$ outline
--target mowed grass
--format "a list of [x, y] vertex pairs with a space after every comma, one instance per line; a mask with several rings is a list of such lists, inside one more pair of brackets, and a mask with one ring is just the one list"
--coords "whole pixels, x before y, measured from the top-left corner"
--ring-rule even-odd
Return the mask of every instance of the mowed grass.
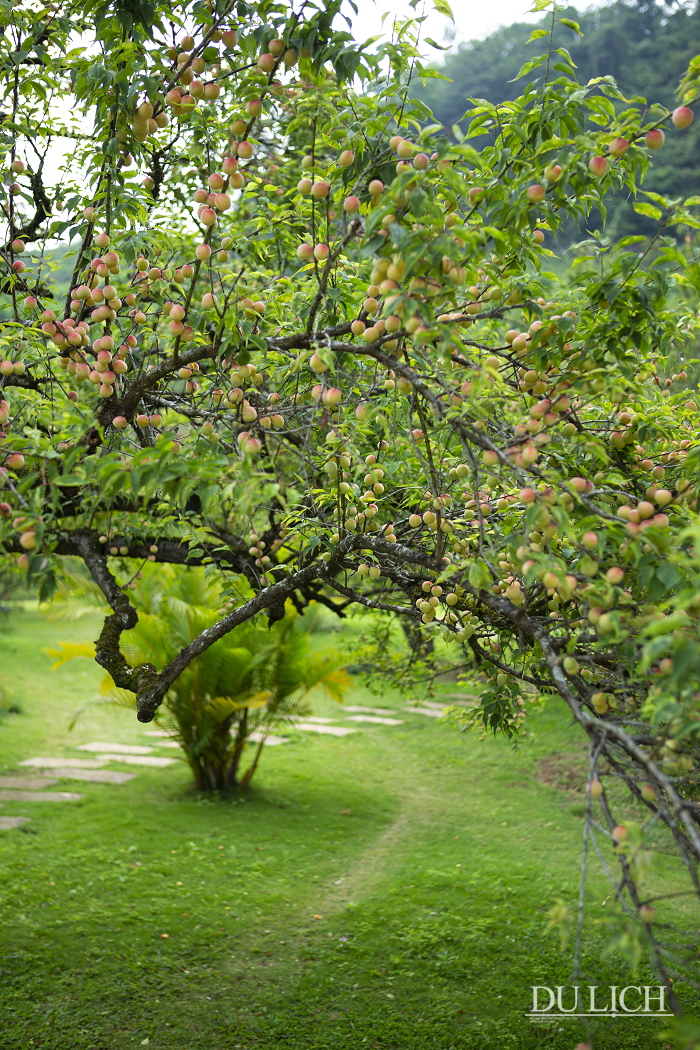
[[[357, 687], [347, 701], [395, 708], [402, 726], [356, 725], [357, 733], [341, 739], [298, 732], [291, 744], [267, 749], [251, 791], [225, 799], [197, 795], [183, 763], [159, 770], [129, 768], [137, 777], [121, 787], [66, 781], [53, 788], [82, 792], [80, 803], [3, 802], [0, 814], [32, 816], [22, 829], [0, 832], [0, 1047], [4, 1050], [108, 1050], [145, 1046], [159, 1050], [354, 1050], [365, 1047], [392, 1050], [531, 1048], [569, 1050], [590, 1034], [579, 1021], [531, 1026], [532, 985], [570, 984], [572, 956], [554, 933], [546, 934], [547, 912], [558, 898], [573, 906], [577, 897], [583, 820], [581, 798], [537, 779], [537, 768], [562, 771], [582, 764], [581, 740], [557, 704], [533, 718], [537, 740], [515, 753], [504, 740], [480, 740], [430, 718], [404, 713], [402, 697], [387, 693], [379, 702]], [[0, 774], [23, 771], [16, 763], [27, 757], [73, 755], [83, 741], [153, 744], [130, 711], [92, 707], [71, 732], [67, 726], [78, 703], [97, 693], [102, 672], [88, 660], [77, 660], [52, 673], [42, 647], [95, 638], [98, 621], [85, 619], [68, 628], [48, 624], [27, 606], [0, 627], [0, 665], [3, 683], [21, 696], [22, 712], [0, 722]], [[592, 875], [581, 981], [603, 986], [654, 983], [645, 969], [633, 981], [623, 961], [614, 954], [602, 960], [599, 921], [611, 886]], [[599, 1021], [595, 1047], [645, 1050], [657, 1044], [658, 1020]], [[340, 719], [343, 709], [319, 697], [314, 714]]]

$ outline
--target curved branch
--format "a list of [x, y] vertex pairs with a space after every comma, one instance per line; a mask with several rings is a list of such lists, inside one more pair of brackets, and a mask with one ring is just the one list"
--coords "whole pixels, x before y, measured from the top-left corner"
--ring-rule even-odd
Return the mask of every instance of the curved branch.
[[107, 565], [107, 558], [99, 549], [97, 532], [74, 532], [72, 538], [76, 548], [113, 611], [112, 615], [106, 617], [99, 637], [96, 641], [96, 662], [108, 671], [117, 686], [134, 692], [146, 688], [157, 675], [156, 667], [147, 663], [132, 669], [128, 664], [119, 647], [121, 633], [135, 627], [138, 622], [137, 612], [117, 583]]

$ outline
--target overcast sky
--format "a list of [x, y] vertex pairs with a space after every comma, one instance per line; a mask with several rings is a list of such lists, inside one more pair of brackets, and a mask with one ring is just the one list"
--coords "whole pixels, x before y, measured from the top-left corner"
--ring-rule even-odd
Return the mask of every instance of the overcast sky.
[[[532, 5], [532, 0], [455, 0], [448, 0], [455, 18], [454, 27], [449, 19], [435, 11], [432, 0], [420, 0], [416, 9], [417, 13], [423, 13], [423, 6], [428, 16], [424, 25], [423, 36], [430, 36], [439, 43], [448, 43], [455, 32], [454, 41], [478, 39], [485, 37], [500, 27], [518, 21], [536, 22], [542, 18], [543, 14], [533, 15], [526, 14]], [[364, 38], [382, 33], [382, 14], [390, 12], [384, 22], [384, 32], [389, 29], [393, 16], [404, 17], [412, 13], [408, 0], [354, 0], [360, 12], [356, 18], [347, 4], [347, 13], [352, 18], [355, 35]], [[593, 5], [577, 0], [570, 0], [572, 6], [581, 9]], [[440, 52], [432, 52], [436, 57]]]

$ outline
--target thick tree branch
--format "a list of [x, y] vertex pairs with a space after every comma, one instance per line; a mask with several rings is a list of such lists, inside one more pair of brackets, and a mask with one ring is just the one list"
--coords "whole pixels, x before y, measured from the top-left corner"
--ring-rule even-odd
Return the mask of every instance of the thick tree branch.
[[126, 662], [119, 645], [122, 632], [132, 629], [138, 623], [138, 614], [108, 569], [106, 556], [100, 551], [97, 534], [93, 532], [81, 531], [72, 534], [73, 543], [113, 611], [105, 620], [99, 637], [96, 641], [96, 661], [108, 671], [117, 686], [134, 692], [146, 688], [157, 675], [155, 667], [148, 663], [132, 668]]

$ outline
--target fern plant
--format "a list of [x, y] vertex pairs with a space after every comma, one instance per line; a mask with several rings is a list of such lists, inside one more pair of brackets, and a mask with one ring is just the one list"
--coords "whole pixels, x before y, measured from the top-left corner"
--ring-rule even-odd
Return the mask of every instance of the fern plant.
[[[310, 639], [317, 623], [300, 618], [293, 609], [269, 629], [248, 623], [218, 641], [188, 666], [170, 690], [161, 709], [160, 724], [178, 741], [200, 790], [227, 790], [235, 786], [247, 787], [257, 769], [267, 736], [277, 727], [289, 725], [310, 713], [308, 694], [317, 686], [341, 702], [348, 681], [339, 655], [330, 649], [313, 654]], [[160, 669], [221, 615], [221, 591], [217, 582], [200, 569], [177, 573], [172, 567], [147, 567], [129, 595], [140, 612], [137, 626], [123, 636], [123, 652], [131, 666], [148, 661]], [[69, 622], [105, 606], [102, 595], [89, 578], [67, 575], [59, 582], [56, 594], [44, 611], [49, 620]], [[134, 707], [134, 694], [117, 688], [107, 675], [98, 701]], [[61, 650], [49, 650], [56, 667], [76, 656], [95, 656], [92, 645], [61, 643]], [[242, 773], [243, 756], [253, 733], [256, 745], [251, 761]]]

